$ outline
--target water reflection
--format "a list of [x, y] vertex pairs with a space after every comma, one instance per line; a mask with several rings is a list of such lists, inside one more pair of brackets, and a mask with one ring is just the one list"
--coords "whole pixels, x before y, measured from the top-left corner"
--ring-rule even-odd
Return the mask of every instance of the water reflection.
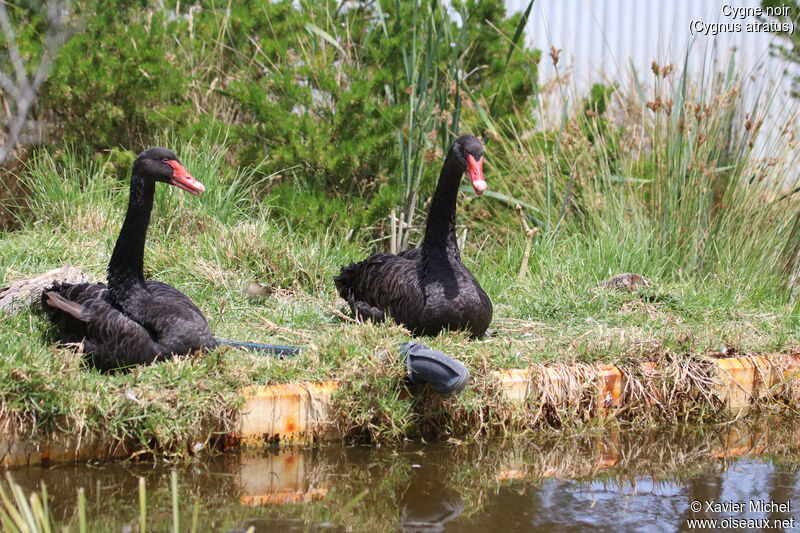
[[457, 491], [436, 483], [427, 483], [423, 481], [412, 482], [402, 499], [401, 522], [401, 527], [404, 533], [438, 533], [444, 531], [446, 524], [461, 515], [465, 506], [464, 501]]
[[[692, 530], [690, 519], [789, 520], [798, 517], [800, 486], [795, 466], [800, 458], [800, 431], [792, 420], [758, 420], [729, 426], [679, 427], [669, 431], [602, 431], [472, 443], [411, 444], [393, 449], [370, 447], [331, 447], [309, 450], [277, 450], [243, 453], [180, 466], [181, 515], [186, 524], [197, 500], [203, 531], [243, 532], [252, 526], [257, 533], [285, 531], [367, 531], [390, 530], [409, 532], [479, 531], [661, 531]], [[41, 481], [46, 482], [56, 516], [61, 523], [76, 524], [75, 488], [85, 486], [93, 531], [138, 531], [137, 477], [146, 477], [148, 490], [148, 527], [154, 531], [170, 530], [169, 466], [146, 464], [116, 464], [102, 466], [66, 466], [11, 469], [13, 476], [28, 490], [37, 490]], [[788, 509], [772, 508], [766, 511], [706, 509], [705, 501], [747, 505], [751, 502], [792, 502]], [[696, 513], [690, 506], [693, 501], [704, 503]]]

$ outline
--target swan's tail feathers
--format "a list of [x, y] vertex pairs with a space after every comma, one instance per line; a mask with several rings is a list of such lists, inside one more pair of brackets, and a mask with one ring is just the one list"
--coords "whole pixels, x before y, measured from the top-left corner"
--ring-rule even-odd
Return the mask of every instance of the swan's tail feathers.
[[233, 341], [214, 337], [214, 340], [219, 344], [223, 344], [246, 350], [268, 353], [269, 354], [283, 357], [288, 356], [296, 356], [304, 349], [301, 347], [263, 344], [259, 343], [243, 341]]
[[334, 276], [333, 280], [340, 296], [342, 298], [348, 301], [350, 300], [351, 291], [354, 283], [354, 276], [355, 272], [358, 267], [358, 263], [351, 262], [349, 265], [342, 267], [338, 276]]
[[86, 308], [82, 305], [66, 299], [54, 290], [49, 290], [44, 293], [44, 300], [46, 304], [54, 308], [58, 309], [79, 320], [83, 320], [82, 317]]

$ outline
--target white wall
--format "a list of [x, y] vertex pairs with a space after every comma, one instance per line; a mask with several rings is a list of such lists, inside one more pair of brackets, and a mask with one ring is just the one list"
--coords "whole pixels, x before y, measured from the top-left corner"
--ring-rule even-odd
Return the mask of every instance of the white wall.
[[[753, 16], [744, 20], [725, 17], [722, 13], [723, 6], [727, 4], [733, 7], [757, 7], [761, 3], [756, 0], [536, 0], [526, 29], [528, 43], [545, 51], [554, 46], [563, 50], [559, 67], [571, 67], [576, 82], [582, 85], [607, 78], [620, 79], [629, 73], [629, 60], [642, 72], [649, 72], [652, 61], [682, 65], [687, 48], [691, 46], [688, 62], [691, 71], [699, 71], [706, 61], [715, 57], [722, 62], [727, 61], [729, 51], [736, 49], [737, 63], [747, 69], [753, 69], [777, 77], [787, 64], [770, 56], [769, 48], [775, 37], [770, 33], [749, 33], [743, 30], [745, 23], [757, 21]], [[715, 36], [700, 35], [693, 37], [690, 32], [690, 21], [699, 21], [706, 23], [741, 23], [743, 28], [741, 32], [722, 32]], [[505, 0], [509, 11], [520, 11], [527, 6], [529, 0]], [[554, 74], [548, 57], [542, 63], [542, 73], [545, 78]]]
[[[595, 82], [619, 81], [625, 84], [630, 78], [632, 62], [643, 84], [652, 84], [651, 62], [655, 61], [662, 65], [672, 62], [678, 72], [686, 60], [689, 72], [698, 75], [711, 64], [716, 71], [726, 71], [731, 51], [735, 51], [737, 72], [751, 74], [746, 93], [749, 103], [766, 94], [774, 94], [755, 153], [773, 152], [776, 142], [785, 140], [777, 134], [778, 126], [789, 121], [796, 125], [799, 101], [789, 95], [790, 79], [782, 74], [786, 68], [797, 73], [797, 68], [770, 53], [770, 44], [782, 41], [770, 32], [746, 32], [746, 24], [758, 21], [753, 15], [742, 19], [726, 16], [722, 6], [736, 8], [761, 6], [759, 0], [536, 0], [526, 28], [527, 43], [544, 51], [540, 67], [540, 82], [544, 85], [556, 75], [548, 51], [552, 45], [562, 50], [558, 67], [560, 76], [568, 75], [580, 94]], [[689, 27], [693, 20], [707, 24], [741, 24], [741, 31], [724, 31], [714, 35], [692, 35]], [[529, 0], [506, 0], [508, 11], [521, 11], [527, 7]], [[800, 173], [789, 169], [787, 181], [777, 177], [784, 172], [776, 172], [776, 177], [786, 188], [800, 178]], [[777, 150], [789, 149], [788, 145]]]

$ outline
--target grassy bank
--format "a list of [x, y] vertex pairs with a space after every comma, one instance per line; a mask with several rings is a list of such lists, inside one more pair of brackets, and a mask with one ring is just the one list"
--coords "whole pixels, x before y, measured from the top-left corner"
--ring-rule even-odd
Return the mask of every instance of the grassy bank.
[[[383, 246], [370, 242], [369, 233], [348, 241], [349, 226], [340, 223], [323, 230], [311, 213], [285, 213], [277, 201], [255, 196], [255, 176], [225, 166], [222, 152], [204, 143], [176, 147], [186, 166], [208, 187], [208, 193], [197, 199], [161, 186], [149, 236], [146, 260], [147, 275], [178, 287], [198, 303], [218, 337], [309, 346], [300, 358], [281, 360], [225, 348], [205, 357], [185, 358], [110, 377], [85, 368], [78, 353], [55, 344], [55, 334], [41, 315], [32, 311], [4, 318], [0, 327], [0, 396], [4, 419], [37, 439], [56, 429], [136, 442], [144, 448], [181, 452], [188, 437], [198, 438], [198, 428], [232, 428], [239, 387], [301, 380], [340, 379], [347, 384], [339, 400], [341, 422], [358, 434], [388, 441], [416, 433], [415, 425], [430, 418], [427, 403], [400, 396], [404, 368], [396, 349], [409, 335], [394, 324], [356, 324], [344, 317], [345, 305], [336, 298], [331, 279], [341, 265]], [[484, 377], [489, 370], [527, 366], [535, 362], [614, 362], [691, 358], [712, 352], [761, 353], [795, 350], [797, 335], [794, 305], [774, 279], [741, 278], [741, 270], [732, 268], [711, 275], [671, 274], [637, 242], [568, 231], [550, 232], [536, 239], [527, 276], [518, 279], [525, 239], [512, 210], [504, 219], [490, 199], [463, 198], [460, 220], [470, 227], [463, 256], [494, 301], [497, 336], [474, 343], [458, 332], [420, 340], [465, 362], [475, 377], [476, 387], [438, 407], [437, 432], [462, 434], [475, 432], [473, 421], [486, 417], [485, 431], [497, 431], [498, 400]], [[91, 278], [101, 280], [122, 217], [127, 185], [100, 166], [71, 171], [43, 156], [31, 167], [32, 207], [20, 230], [4, 234], [0, 246], [1, 281], [37, 274], [65, 263], [81, 266]], [[598, 288], [602, 279], [625, 270], [650, 276], [655, 285], [636, 294]], [[252, 282], [262, 283], [262, 296], [249, 296], [242, 291]], [[503, 183], [503, 177], [489, 170], [489, 181]]]
[[[486, 378], [490, 370], [525, 367], [538, 362], [696, 361], [710, 353], [763, 354], [798, 349], [798, 305], [790, 293], [800, 242], [800, 212], [793, 194], [783, 194], [778, 184], [789, 174], [793, 141], [792, 127], [779, 128], [765, 141], [760, 140], [766, 93], [754, 104], [744, 97], [747, 76], [709, 74], [691, 81], [674, 65], [654, 65], [651, 73], [631, 72], [630, 84], [593, 87], [590, 95], [576, 94], [574, 88], [556, 82], [548, 88], [537, 86], [535, 67], [539, 56], [520, 52], [514, 59], [532, 68], [521, 106], [506, 100], [502, 114], [491, 111], [505, 67], [494, 65], [497, 84], [486, 79], [459, 86], [463, 94], [442, 80], [428, 97], [438, 108], [413, 107], [418, 89], [395, 87], [402, 102], [391, 116], [373, 116], [384, 132], [381, 145], [356, 144], [374, 163], [366, 171], [363, 158], [352, 156], [352, 165], [335, 164], [340, 151], [336, 138], [358, 141], [347, 128], [330, 134], [317, 166], [308, 162], [318, 151], [299, 142], [266, 150], [266, 164], [252, 163], [261, 159], [261, 137], [284, 141], [284, 133], [258, 131], [248, 148], [236, 143], [251, 120], [263, 126], [272, 109], [254, 105], [271, 97], [251, 87], [259, 102], [251, 103], [256, 108], [218, 137], [159, 138], [209, 190], [198, 199], [164, 186], [158, 191], [145, 260], [146, 275], [182, 289], [204, 312], [217, 336], [308, 347], [301, 357], [284, 360], [223, 348], [205, 357], [191, 357], [107, 377], [83, 366], [80, 354], [56, 345], [54, 332], [38, 312], [3, 317], [0, 323], [0, 421], [40, 439], [52, 430], [130, 440], [144, 449], [181, 452], [188, 437], [203, 438], [210, 428], [225, 432], [235, 421], [239, 387], [299, 380], [340, 379], [346, 384], [337, 400], [339, 423], [376, 440], [395, 440], [418, 432], [421, 423], [438, 435], [504, 431], [508, 427], [505, 407]], [[394, 324], [354, 324], [336, 297], [331, 278], [343, 264], [388, 249], [388, 220], [392, 208], [404, 209], [412, 228], [406, 234], [413, 245], [423, 220], [441, 155], [440, 142], [459, 132], [483, 132], [490, 192], [481, 199], [465, 193], [459, 201], [463, 257], [495, 304], [494, 336], [472, 343], [460, 332], [420, 340], [465, 362], [475, 384], [463, 395], [439, 405], [402, 395], [404, 363], [396, 356], [408, 333]], [[127, 180], [133, 153], [39, 149], [18, 174], [25, 190], [16, 230], [3, 230], [0, 241], [0, 284], [71, 263], [101, 281], [126, 207]], [[339, 74], [350, 82], [359, 81], [359, 58], [329, 43], [346, 37], [320, 37], [320, 28], [302, 35], [318, 55], [319, 69], [341, 66], [342, 53], [353, 70]], [[604, 279], [623, 272], [640, 273], [654, 282], [639, 293], [607, 290], [599, 286]], [[537, 229], [525, 275], [520, 275], [527, 238], [514, 205], [520, 205], [527, 224]], [[419, 126], [419, 115], [439, 113], [456, 99], [460, 118]], [[288, 29], [305, 22], [289, 3], [281, 3]], [[441, 12], [419, 23], [432, 30], [445, 23]], [[524, 413], [515, 413], [512, 426], [520, 431], [530, 426]], [[384, 88], [362, 100], [379, 109]], [[280, 123], [292, 124], [298, 111], [293, 103]], [[688, 404], [668, 416], [678, 419], [699, 406]], [[336, 117], [367, 116], [366, 112], [338, 109]], [[434, 74], [409, 69], [409, 83]], [[503, 19], [509, 32], [520, 19]], [[459, 65], [442, 59], [444, 72]], [[319, 139], [313, 131], [302, 133], [301, 138]], [[347, 82], [336, 90], [349, 94]]]

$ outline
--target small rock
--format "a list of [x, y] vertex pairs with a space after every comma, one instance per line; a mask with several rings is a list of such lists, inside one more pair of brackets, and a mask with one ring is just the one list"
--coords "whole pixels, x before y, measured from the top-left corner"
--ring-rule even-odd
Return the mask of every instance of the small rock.
[[274, 292], [273, 288], [267, 285], [266, 285], [253, 281], [248, 284], [248, 286], [242, 290], [243, 294], [250, 297], [263, 297], [268, 296]]
[[651, 280], [639, 274], [633, 273], [625, 273], [616, 275], [602, 282], [600, 287], [610, 290], [618, 290], [623, 291], [636, 292], [644, 288], [647, 288], [653, 286]]
[[39, 300], [43, 289], [57, 281], [63, 283], [82, 283], [88, 281], [88, 276], [80, 270], [74, 267], [68, 265], [47, 272], [39, 276], [13, 281], [6, 287], [0, 288], [0, 312], [9, 313], [17, 313], [22, 311]]

